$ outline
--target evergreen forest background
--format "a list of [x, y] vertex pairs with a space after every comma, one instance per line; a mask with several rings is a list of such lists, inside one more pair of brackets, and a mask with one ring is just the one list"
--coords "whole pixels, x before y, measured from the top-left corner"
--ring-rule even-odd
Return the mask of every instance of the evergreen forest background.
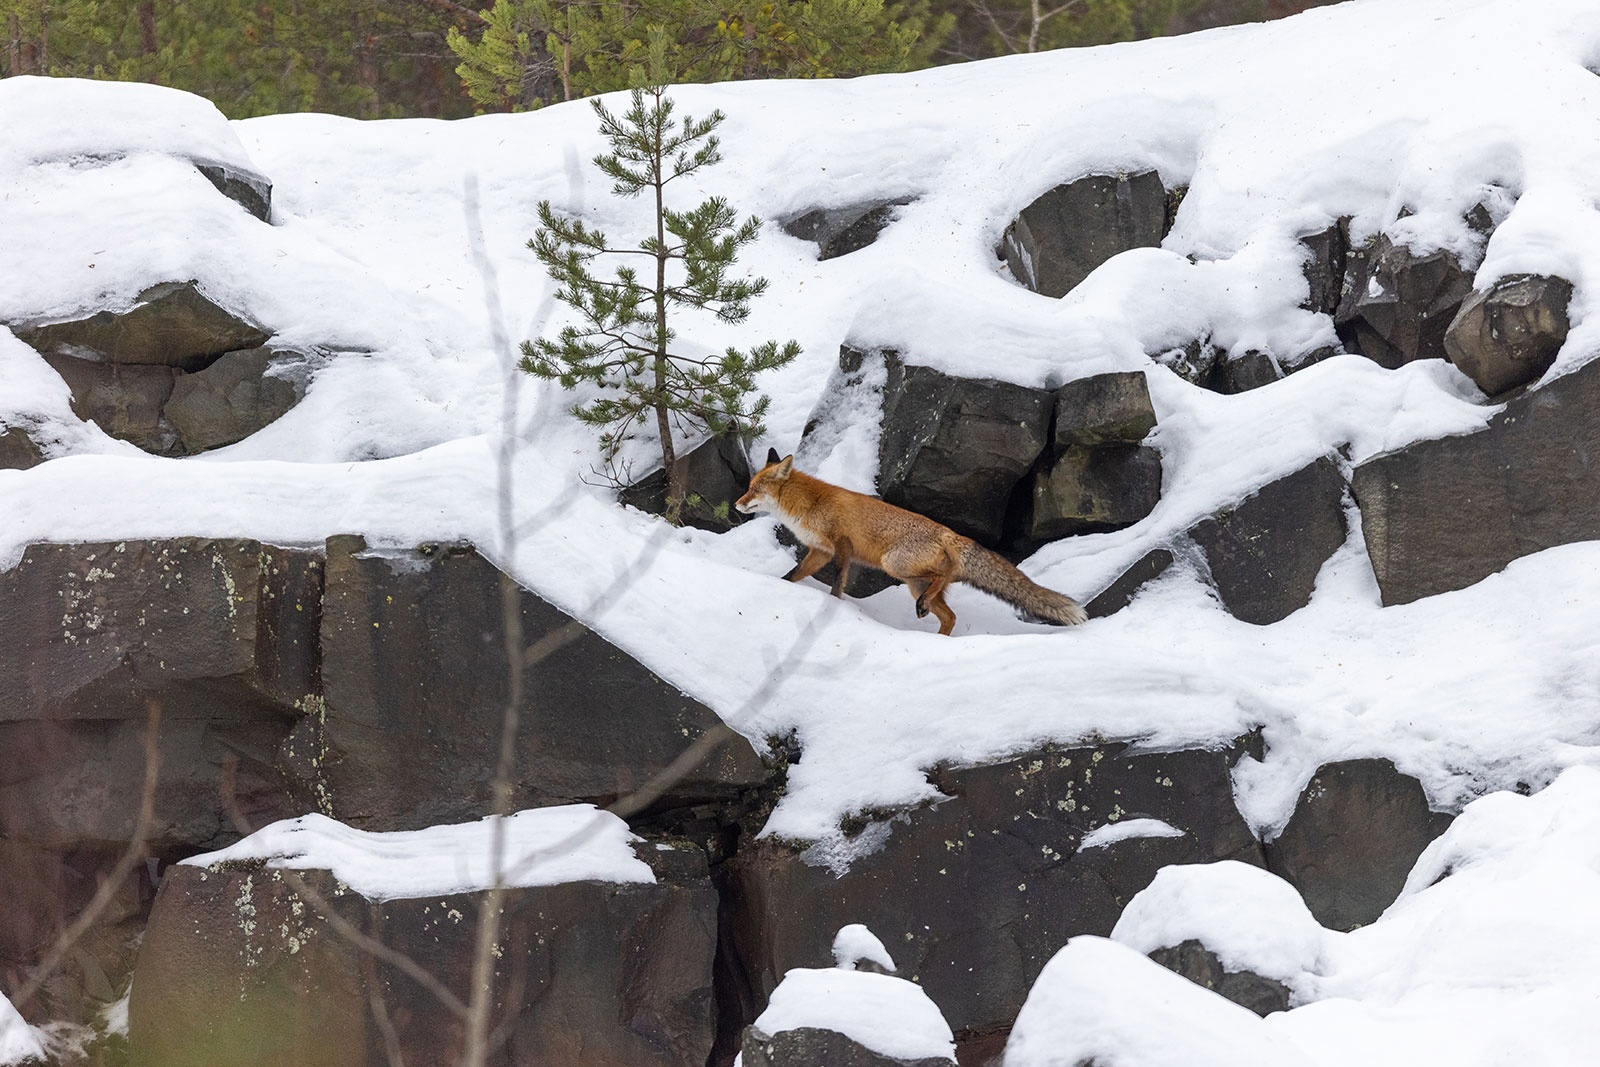
[[686, 82], [781, 77], [833, 77], [907, 70], [1028, 51], [1139, 39], [1289, 15], [1331, 0], [0, 0], [7, 49], [0, 76], [32, 74], [154, 82], [206, 96], [232, 119], [306, 110], [364, 118], [422, 117], [453, 118], [489, 111], [518, 111], [627, 87], [652, 45], [665, 50], [673, 80]]

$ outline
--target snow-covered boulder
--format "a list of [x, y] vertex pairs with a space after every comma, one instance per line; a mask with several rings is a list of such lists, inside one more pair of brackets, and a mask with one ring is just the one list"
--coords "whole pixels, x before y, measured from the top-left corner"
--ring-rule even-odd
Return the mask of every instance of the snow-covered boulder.
[[1031, 990], [1006, 1044], [1003, 1067], [1078, 1067], [1088, 1064], [1122, 1067], [1301, 1067], [1315, 1062], [1291, 1042], [1276, 1035], [1259, 1016], [1163, 968], [1132, 948], [1098, 937], [1076, 937], [1051, 958]]
[[1293, 989], [1318, 968], [1326, 935], [1294, 888], [1265, 870], [1233, 860], [1211, 864], [1170, 866], [1158, 872], [1154, 881], [1131, 900], [1112, 931], [1111, 939], [1143, 953], [1177, 973], [1260, 1015], [1288, 1009]]
[[[499, 729], [508, 694], [500, 571], [469, 545], [426, 546], [424, 550], [374, 550], [355, 536], [329, 539], [319, 632], [321, 696], [327, 712], [303, 719], [293, 738], [303, 775], [324, 783], [338, 813], [350, 812], [367, 829], [402, 829], [469, 818], [491, 809], [490, 786], [498, 753]], [[553, 634], [564, 638], [544, 660], [525, 665], [516, 762], [515, 803], [524, 806], [582, 801], [607, 803], [644, 786], [681, 756], [687, 746], [721, 723], [714, 713], [533, 592], [520, 589], [517, 599], [526, 644]], [[736, 734], [669, 783], [662, 802], [669, 807], [734, 799], [765, 784], [772, 773], [746, 739]]]
[[208, 99], [154, 84], [25, 76], [8, 78], [0, 89], [0, 126], [9, 132], [4, 146], [0, 148], [0, 167], [66, 163], [72, 165], [103, 163], [139, 153], [157, 153], [187, 159], [220, 192], [262, 221], [269, 217], [272, 184], [254, 165], [225, 116]]
[[283, 415], [304, 397], [311, 371], [305, 355], [263, 347], [227, 352], [200, 371], [178, 375], [162, 408], [162, 416], [174, 427], [185, 453], [194, 454], [240, 441]]
[[[681, 516], [683, 524], [713, 531], [724, 531], [744, 521], [745, 517], [731, 505], [747, 490], [752, 471], [746, 449], [735, 434], [713, 436], [678, 456], [675, 462], [687, 494]], [[659, 468], [622, 489], [618, 498], [623, 503], [657, 515], [665, 513], [668, 480], [665, 471]]]
[[308, 378], [303, 354], [274, 352], [262, 347], [270, 335], [255, 323], [217, 304], [192, 281], [160, 284], [138, 294], [127, 306], [101, 310], [84, 317], [49, 323], [12, 323], [14, 336], [34, 347], [70, 387], [72, 411], [112, 436], [159, 455], [187, 455], [241, 440], [281, 416], [303, 396]]
[[1013, 277], [1028, 290], [1051, 297], [1063, 297], [1112, 256], [1130, 249], [1159, 246], [1171, 227], [1168, 193], [1160, 175], [1151, 169], [1136, 173], [1098, 174], [1078, 178], [1050, 189], [1023, 210], [1005, 231], [1001, 250]]
[[1144, 373], [1125, 372], [1091, 376], [1064, 384], [1055, 392], [1050, 455], [1030, 479], [1029, 510], [1023, 536], [1027, 542], [1043, 542], [1076, 533], [1121, 528], [1145, 518], [1159, 501], [1162, 475], [1160, 455], [1155, 449], [1139, 444], [1157, 425]]
[[1345, 541], [1344, 479], [1332, 458], [1323, 458], [1262, 487], [1242, 502], [1201, 521], [1187, 532], [1204, 555], [1210, 579], [1227, 610], [1238, 619], [1259, 625], [1279, 621], [1308, 603], [1322, 566]]
[[745, 1033], [739, 1060], [742, 1067], [910, 1067], [935, 1067], [956, 1062], [952, 1031], [933, 999], [917, 984], [892, 975], [854, 969], [856, 950], [885, 961], [887, 954], [866, 927], [856, 924], [841, 930], [833, 948], [841, 964], [834, 968], [798, 968], [788, 971], [772, 993], [766, 1007]]
[[270, 334], [255, 323], [215, 302], [195, 281], [166, 282], [141, 291], [125, 305], [96, 311], [85, 317], [46, 323], [10, 323], [14, 334], [44, 354], [123, 364], [169, 367], [185, 371], [201, 370], [226, 352], [260, 346], [268, 340]]
[[1539, 378], [1550, 368], [1568, 335], [1570, 326], [1567, 310], [1572, 296], [1572, 284], [1565, 279], [1547, 276], [1525, 275], [1503, 278], [1485, 290], [1476, 291], [1464, 301], [1444, 335], [1444, 344], [1451, 360], [1487, 394], [1492, 396]]
[[888, 358], [887, 380], [883, 394], [877, 490], [884, 500], [928, 516], [988, 546], [1001, 542], [1011, 495], [1047, 446], [1054, 399], [1049, 391], [997, 380], [958, 377], [899, 358]]
[[[381, 1002], [408, 1063], [447, 1063], [459, 1052], [459, 1020], [433, 994], [382, 961], [373, 961], [331, 925], [325, 908], [419, 964], [457, 995], [465, 997], [478, 914], [474, 892], [492, 882], [489, 820], [404, 833], [366, 833], [316, 815], [270, 825], [226, 850], [193, 858], [169, 870], [151, 916], [129, 1004], [129, 1042], [135, 1067], [171, 1067], [207, 1063], [373, 1067], [390, 1062], [370, 1004]], [[620, 819], [586, 805], [519, 812], [505, 820], [504, 878], [510, 884], [498, 970], [504, 993], [494, 1006], [496, 1020], [510, 1019], [519, 1063], [592, 1063], [598, 1067], [703, 1067], [713, 1042], [712, 963], [716, 940], [716, 901], [700, 851], [637, 842]]]
[[1421, 252], [1384, 234], [1374, 247], [1348, 259], [1345, 297], [1335, 317], [1350, 347], [1386, 367], [1395, 368], [1417, 359], [1448, 358], [1444, 340], [1446, 330], [1472, 288], [1472, 273], [1453, 250], [1440, 248]]
[[883, 230], [894, 221], [898, 209], [912, 202], [910, 198], [895, 198], [829, 208], [816, 208], [781, 222], [783, 230], [792, 236], [818, 244], [818, 260], [828, 260], [860, 250], [872, 244]]
[[1479, 431], [1415, 443], [1357, 465], [1351, 485], [1361, 510], [1363, 535], [1385, 605], [1402, 604], [1475, 584], [1521, 557], [1551, 547], [1600, 538], [1600, 419], [1600, 361], [1588, 363], [1509, 403]]
[[1358, 759], [1329, 764], [1319, 768], [1306, 785], [1285, 828], [1266, 844], [1267, 867], [1297, 889], [1319, 924], [1332, 929], [1347, 930], [1373, 922], [1396, 899], [1417, 857], [1450, 823], [1450, 814], [1432, 811], [1420, 783], [1384, 759]]
[[884, 813], [851, 826], [852, 836], [800, 849], [766, 839], [744, 846], [729, 865], [731, 920], [754, 1002], [761, 1003], [790, 969], [829, 962], [822, 949], [845, 923], [863, 922], [891, 948], [898, 973], [927, 990], [956, 1031], [994, 1032], [1010, 1022], [1045, 960], [1068, 938], [1079, 933], [1109, 934], [1126, 903], [1166, 865], [1233, 858], [1260, 863], [1259, 847], [1234, 806], [1228, 752], [1191, 751], [1139, 754], [1110, 746], [1038, 750], [989, 766], [936, 770], [931, 781], [947, 800], [902, 814]]

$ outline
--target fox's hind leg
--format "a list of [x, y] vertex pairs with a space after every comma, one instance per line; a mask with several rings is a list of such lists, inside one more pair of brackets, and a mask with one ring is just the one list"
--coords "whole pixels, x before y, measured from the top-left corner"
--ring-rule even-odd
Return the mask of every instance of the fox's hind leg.
[[[952, 633], [956, 616], [950, 608], [944, 598], [944, 589], [940, 588], [937, 592], [931, 590], [923, 595], [920, 602], [939, 619], [940, 625], [939, 634], [948, 636]], [[947, 581], [944, 585], [949, 586]]]
[[922, 597], [929, 584], [926, 580], [917, 578], [909, 578], [904, 581], [914, 599], [917, 618], [923, 618], [929, 613], [923, 603]]
[[924, 589], [917, 597], [917, 604], [919, 617], [924, 616], [932, 609], [936, 615], [940, 614], [934, 608], [935, 603], [944, 604], [943, 595], [950, 584], [950, 578], [944, 574], [935, 574], [927, 581]]

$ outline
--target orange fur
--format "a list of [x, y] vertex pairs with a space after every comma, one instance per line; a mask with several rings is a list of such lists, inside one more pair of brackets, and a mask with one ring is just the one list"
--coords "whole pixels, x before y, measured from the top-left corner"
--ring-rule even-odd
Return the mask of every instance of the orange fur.
[[830, 561], [837, 562], [839, 573], [832, 590], [839, 597], [853, 565], [875, 567], [906, 584], [915, 598], [919, 618], [931, 612], [940, 622], [939, 634], [950, 635], [956, 618], [945, 599], [945, 591], [953, 582], [966, 582], [1010, 604], [1030, 620], [1072, 626], [1087, 618], [1075, 600], [1033, 583], [1005, 559], [931, 519], [872, 497], [836, 486], [793, 469], [793, 455], [780, 460], [772, 451], [765, 466], [752, 477], [748, 492], [734, 505], [743, 513], [771, 512], [795, 533], [810, 551], [787, 577], [794, 582], [809, 577]]

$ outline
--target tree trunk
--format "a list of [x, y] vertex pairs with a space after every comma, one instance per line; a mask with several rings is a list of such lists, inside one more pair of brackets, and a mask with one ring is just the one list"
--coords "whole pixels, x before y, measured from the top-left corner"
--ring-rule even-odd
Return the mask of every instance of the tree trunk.
[[157, 25], [154, 0], [142, 0], [137, 6], [137, 18], [140, 35], [142, 53], [147, 56], [155, 55], [158, 50]]
[[666, 394], [668, 353], [666, 349], [667, 329], [666, 282], [667, 248], [665, 238], [662, 163], [662, 146], [663, 132], [660, 116], [662, 89], [655, 90], [656, 118], [653, 133], [653, 171], [657, 236], [655, 300], [657, 334], [654, 367], [656, 391], [655, 414], [667, 481], [666, 520], [673, 525], [679, 525], [686, 492], [681, 475], [676, 466]]
[[362, 36], [358, 52], [358, 84], [369, 93], [361, 105], [364, 117], [370, 119], [379, 118], [381, 113], [380, 71], [377, 52], [378, 48], [376, 33], [367, 33]]
[[15, 11], [9, 15], [8, 24], [9, 37], [8, 44], [8, 70], [10, 76], [17, 76], [25, 73], [22, 64], [22, 46], [20, 17]]

